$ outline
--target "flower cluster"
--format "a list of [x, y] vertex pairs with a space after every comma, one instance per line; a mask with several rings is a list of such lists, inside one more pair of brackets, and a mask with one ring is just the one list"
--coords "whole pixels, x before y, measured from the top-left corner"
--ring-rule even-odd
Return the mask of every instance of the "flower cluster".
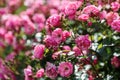
[[120, 15], [119, 17], [120, 11], [120, 0], [107, 0], [109, 1], [101, 0], [45, 0], [1, 0], [0, 3], [0, 80], [39, 80], [41, 79], [50, 80], [48, 79], [55, 80], [63, 79], [68, 80], [92, 80], [97, 79], [104, 80], [102, 79], [116, 80], [120, 79], [120, 72], [119, 74], [120, 66]]

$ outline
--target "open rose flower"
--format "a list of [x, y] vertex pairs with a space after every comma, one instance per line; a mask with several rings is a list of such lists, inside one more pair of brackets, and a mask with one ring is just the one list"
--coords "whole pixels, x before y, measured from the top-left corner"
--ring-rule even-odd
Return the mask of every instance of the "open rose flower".
[[120, 66], [120, 59], [118, 57], [114, 56], [111, 60], [111, 63], [115, 68], [119, 68]]
[[74, 46], [73, 49], [74, 53], [75, 51], [75, 56], [79, 56], [83, 54], [82, 53], [81, 49], [80, 49], [76, 46]]
[[120, 7], [120, 4], [116, 1], [117, 2], [112, 2], [111, 5], [111, 7], [113, 11], [118, 11]]
[[57, 67], [51, 63], [49, 62], [47, 62], [45, 71], [47, 76], [52, 79], [54, 79], [58, 76]]
[[114, 20], [111, 25], [112, 29], [118, 32], [120, 32], [120, 20]]
[[24, 69], [25, 79], [26, 80], [33, 80], [31, 76], [32, 76], [33, 72], [32, 74], [32, 68], [33, 67], [29, 66], [28, 67]]
[[37, 71], [36, 76], [38, 78], [40, 78], [44, 76], [44, 69], [41, 69]]
[[109, 12], [108, 14], [107, 12], [106, 18], [108, 25], [112, 25], [111, 24], [114, 20], [118, 20], [119, 18], [119, 14], [115, 12]]
[[78, 48], [86, 50], [90, 47], [91, 43], [90, 39], [89, 41], [88, 35], [84, 35], [86, 36], [82, 35], [80, 36], [75, 39], [75, 43], [76, 43]]
[[69, 62], [61, 62], [58, 67], [58, 70], [59, 74], [63, 77], [69, 77], [73, 72], [73, 64]]
[[59, 15], [55, 14], [51, 16], [47, 19], [46, 25], [47, 24], [51, 26], [55, 26], [54, 27], [60, 26], [60, 22], [61, 18]]
[[89, 15], [87, 14], [80, 14], [82, 15], [78, 16], [78, 20], [85, 21], [87, 21], [89, 19]]
[[45, 47], [44, 45], [40, 44], [38, 45], [36, 45], [34, 49], [34, 54], [33, 54], [35, 58], [42, 59], [44, 55]]
[[67, 16], [69, 16], [69, 18], [72, 18], [73, 16], [73, 19], [77, 10], [77, 6], [76, 3], [70, 3], [66, 6], [65, 7], [64, 11]]
[[87, 7], [83, 8], [82, 13], [85, 14], [89, 14], [90, 16], [91, 13], [95, 15], [98, 15], [99, 11], [100, 11], [99, 8], [94, 5], [88, 5], [90, 6], [85, 6]]

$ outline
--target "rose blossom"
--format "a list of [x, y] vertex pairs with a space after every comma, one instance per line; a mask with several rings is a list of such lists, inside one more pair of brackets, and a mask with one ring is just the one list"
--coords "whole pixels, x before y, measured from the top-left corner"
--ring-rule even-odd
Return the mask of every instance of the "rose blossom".
[[65, 7], [64, 11], [66, 15], [70, 17], [74, 17], [77, 10], [77, 5], [74, 3], [70, 3]]
[[62, 31], [62, 29], [60, 28], [56, 28], [52, 33], [52, 37], [56, 39], [59, 43], [63, 41], [64, 42], [69, 36], [70, 38], [70, 32], [66, 31], [68, 30]]
[[111, 60], [111, 63], [114, 67], [119, 68], [120, 66], [120, 59], [118, 57], [114, 56]]
[[29, 66], [28, 67], [24, 69], [25, 80], [34, 80], [31, 78], [32, 74], [32, 68], [33, 67]]
[[106, 18], [107, 12], [108, 11], [103, 10], [103, 11], [99, 13], [99, 17], [101, 21], [103, 19]]
[[87, 25], [90, 27], [91, 25], [92, 27], [92, 22], [88, 21]]
[[82, 53], [80, 49], [76, 46], [74, 46], [73, 49], [74, 53], [75, 51], [75, 56], [80, 56]]
[[33, 8], [30, 8], [26, 9], [26, 10], [21, 12], [21, 15], [26, 15], [31, 17], [31, 15], [32, 17], [34, 13], [35, 13]]
[[8, 6], [14, 8], [18, 8], [20, 6], [21, 2], [21, 0], [6, 0]]
[[59, 55], [63, 52], [61, 51], [57, 51], [59, 52], [55, 52], [52, 54], [52, 58], [55, 60], [58, 59]]
[[87, 7], [83, 8], [82, 13], [85, 14], [89, 14], [90, 16], [91, 13], [95, 15], [99, 15], [98, 14], [100, 10], [98, 9], [99, 8], [93, 5], [88, 5], [90, 6], [85, 6]]
[[64, 31], [63, 32], [61, 28], [56, 28], [52, 33], [51, 35], [46, 35], [46, 36], [44, 40], [45, 44], [46, 42], [47, 47], [51, 47], [55, 49], [57, 48], [60, 43], [65, 41], [69, 36], [70, 38], [70, 32], [66, 31], [66, 30]]
[[67, 38], [71, 36], [71, 33], [69, 31], [65, 30], [62, 32], [62, 41], [64, 42]]
[[12, 31], [10, 31], [6, 33], [4, 37], [6, 43], [10, 45], [12, 45], [13, 44], [15, 40], [15, 36], [14, 36]]
[[54, 27], [61, 25], [60, 24], [61, 17], [59, 15], [55, 14], [51, 16], [47, 19], [46, 25], [47, 24], [51, 26], [55, 26]]
[[57, 71], [56, 66], [49, 62], [47, 62], [46, 67], [46, 71], [45, 69], [46, 74], [49, 78], [54, 79], [56, 78], [58, 74]]
[[22, 14], [20, 14], [21, 22], [24, 26], [25, 25], [29, 23], [30, 21], [31, 23], [30, 17], [28, 15], [20, 13]]
[[3, 38], [7, 31], [6, 30], [4, 27], [0, 27], [0, 37]]
[[[14, 30], [14, 29], [18, 31], [21, 25], [21, 20], [20, 17], [18, 17], [17, 15], [11, 15], [11, 17], [10, 17], [6, 20], [5, 26], [7, 29]], [[11, 18], [12, 17], [12, 18]]]
[[58, 10], [56, 9], [50, 9], [50, 15], [57, 14], [58, 14]]
[[32, 18], [34, 22], [39, 23], [44, 23], [45, 21], [45, 16], [42, 14], [34, 14]]
[[90, 47], [91, 43], [92, 42], [88, 39], [88, 35], [84, 35], [86, 36], [82, 35], [78, 37], [75, 39], [75, 42], [80, 49], [82, 49], [86, 50]]
[[25, 0], [24, 3], [25, 6], [30, 7], [32, 6], [35, 0]]
[[78, 16], [78, 20], [85, 21], [87, 21], [89, 19], [89, 15], [87, 14], [80, 14], [82, 15]]
[[43, 31], [42, 30], [45, 28], [44, 25], [45, 27], [44, 23], [41, 23], [37, 24], [36, 28], [37, 32]]
[[38, 46], [37, 44], [34, 48], [34, 54], [33, 54], [35, 58], [42, 59], [44, 55], [45, 47], [44, 45], [40, 44]]
[[12, 61], [12, 63], [14, 59], [16, 55], [16, 54], [17, 53], [13, 52], [9, 54], [8, 54], [5, 59], [7, 60], [5, 61]]
[[65, 50], [71, 50], [70, 46], [65, 45], [65, 46], [62, 47], [64, 51]]
[[37, 71], [36, 76], [38, 78], [40, 78], [44, 76], [44, 69], [41, 69]]
[[62, 38], [62, 29], [60, 28], [56, 28], [52, 33], [52, 37], [56, 38], [56, 40], [57, 38], [60, 42]]
[[112, 2], [111, 5], [111, 7], [113, 11], [118, 11], [120, 7], [120, 4], [116, 1], [117, 2]]
[[89, 80], [94, 80], [94, 77], [91, 75], [89, 75]]
[[24, 25], [24, 32], [28, 35], [32, 35], [35, 31], [35, 26], [32, 22], [28, 22], [30, 23]]
[[31, 76], [32, 74], [32, 68], [33, 67], [29, 66], [28, 67], [24, 69], [24, 72], [25, 76]]
[[28, 35], [32, 35], [35, 31], [36, 30], [35, 25], [30, 19], [31, 18], [27, 15], [21, 15], [21, 20], [24, 30], [24, 32]]
[[107, 12], [106, 18], [108, 25], [112, 25], [110, 24], [115, 20], [119, 19], [119, 14], [115, 12], [109, 12], [108, 14]]
[[61, 2], [60, 0], [47, 0], [47, 4], [50, 6], [57, 7], [59, 7]]
[[4, 7], [3, 9], [1, 6], [0, 11], [0, 17], [5, 14], [8, 13], [8, 8]]
[[49, 35], [46, 35], [45, 39], [44, 40], [45, 43], [47, 47], [52, 48], [55, 50], [59, 47], [58, 46], [60, 43], [59, 39], [55, 39], [55, 38]]
[[120, 20], [114, 20], [111, 25], [112, 29], [118, 32], [120, 32]]
[[69, 77], [73, 72], [73, 67], [72, 63], [68, 62], [61, 62], [58, 67], [58, 70], [59, 74], [63, 77]]

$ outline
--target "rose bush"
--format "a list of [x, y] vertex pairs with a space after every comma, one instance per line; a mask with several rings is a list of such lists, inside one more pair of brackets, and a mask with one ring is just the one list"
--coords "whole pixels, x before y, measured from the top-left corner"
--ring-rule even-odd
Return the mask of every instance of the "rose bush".
[[119, 17], [120, 11], [120, 1], [118, 0], [78, 0], [0, 0], [0, 80], [119, 80], [120, 78], [120, 38], [120, 15]]

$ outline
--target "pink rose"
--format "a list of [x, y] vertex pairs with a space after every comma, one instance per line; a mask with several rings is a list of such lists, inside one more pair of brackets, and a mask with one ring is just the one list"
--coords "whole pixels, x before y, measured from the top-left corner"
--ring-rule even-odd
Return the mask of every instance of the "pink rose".
[[38, 78], [40, 78], [44, 76], [44, 69], [41, 69], [37, 71], [36, 76]]
[[5, 14], [8, 13], [8, 8], [4, 7], [3, 9], [1, 6], [0, 11], [0, 17]]
[[32, 18], [34, 22], [39, 23], [44, 23], [45, 21], [45, 16], [42, 14], [35, 14], [35, 16], [34, 14]]
[[67, 38], [71, 36], [71, 33], [68, 31], [66, 30], [62, 32], [62, 40], [63, 42], [66, 41]]
[[58, 10], [56, 9], [50, 9], [50, 15], [57, 14], [58, 14]]
[[115, 12], [109, 12], [106, 16], [106, 18], [108, 25], [112, 25], [110, 24], [115, 20], [119, 19], [119, 14]]
[[22, 14], [20, 15], [24, 15], [33, 16], [34, 12], [34, 9], [33, 8], [29, 8], [24, 11], [20, 13]]
[[3, 38], [4, 38], [4, 36], [6, 33], [7, 32], [5, 28], [4, 27], [0, 27], [0, 37]]
[[24, 25], [24, 31], [27, 35], [31, 35], [34, 34], [35, 30], [35, 26], [32, 22], [28, 22], [30, 23]]
[[21, 21], [23, 25], [24, 31], [27, 35], [32, 35], [35, 31], [35, 24], [30, 20], [29, 16], [25, 15], [21, 15]]
[[[21, 25], [21, 21], [20, 17], [19, 17], [15, 15], [11, 15], [6, 21], [5, 26], [7, 29], [12, 30], [17, 30], [18, 31]], [[12, 17], [12, 18], [11, 19], [11, 17]]]
[[45, 27], [44, 23], [40, 23], [36, 25], [38, 26], [36, 28], [37, 32], [39, 32], [41, 31], [45, 28], [44, 25]]
[[25, 14], [22, 14], [20, 15], [21, 19], [21, 23], [24, 25], [29, 24], [27, 23], [31, 22], [30, 17], [29, 16]]
[[90, 6], [86, 6], [84, 9], [83, 7], [82, 13], [85, 14], [89, 14], [90, 16], [91, 13], [95, 15], [98, 15], [99, 11], [100, 11], [99, 8], [93, 5], [89, 5]]
[[73, 72], [73, 67], [72, 63], [68, 62], [61, 62], [58, 67], [58, 70], [59, 74], [63, 77], [69, 77]]
[[87, 80], [94, 80], [94, 77], [91, 75], [89, 75], [89, 79]]
[[9, 31], [9, 32], [5, 34], [4, 38], [6, 43], [9, 43], [7, 44], [12, 45], [14, 43], [15, 39], [15, 37], [11, 31]]
[[24, 72], [25, 76], [32, 76], [32, 68], [33, 67], [29, 66], [28, 67], [24, 69]]
[[49, 62], [47, 62], [46, 66], [46, 70], [45, 71], [47, 76], [52, 79], [55, 79], [58, 75], [56, 66]]
[[101, 12], [100, 11], [99, 16], [100, 20], [104, 19], [105, 17], [106, 19], [107, 12], [105, 10]]
[[52, 33], [52, 37], [54, 37], [59, 43], [63, 41], [64, 42], [69, 36], [70, 38], [70, 32], [66, 31], [68, 30], [62, 31], [62, 29], [60, 28], [56, 28]]
[[49, 35], [46, 35], [45, 39], [44, 40], [45, 43], [47, 47], [52, 48], [55, 50], [57, 49], [59, 44], [60, 44], [60, 40], [59, 39], [55, 39], [55, 38]]
[[24, 69], [25, 80], [33, 80], [31, 76], [32, 76], [33, 72], [32, 74], [32, 68], [33, 67], [29, 66], [28, 67]]
[[88, 35], [84, 35], [86, 36], [82, 35], [80, 36], [75, 39], [75, 43], [77, 44], [77, 48], [78, 47], [82, 50], [86, 50], [90, 47], [91, 43], [92, 42], [88, 39]]
[[12, 8], [16, 7], [15, 8], [20, 6], [21, 2], [21, 0], [6, 0], [9, 7], [14, 7]]
[[111, 5], [111, 7], [113, 11], [118, 11], [120, 7], [120, 4], [116, 1], [117, 2], [112, 2]]
[[92, 26], [92, 22], [88, 21], [87, 25], [88, 23], [88, 26]]
[[63, 50], [71, 50], [70, 46], [65, 45], [64, 47], [63, 45]]
[[87, 21], [89, 19], [89, 15], [87, 14], [80, 14], [82, 15], [78, 16], [78, 20], [85, 21]]
[[67, 30], [63, 31], [62, 30], [61, 28], [56, 28], [52, 33], [51, 35], [47, 35], [44, 40], [44, 41], [48, 47], [50, 47], [57, 48], [60, 43], [65, 41], [69, 36], [70, 38], [70, 32], [66, 31]]
[[65, 12], [66, 15], [70, 16], [74, 16], [77, 10], [77, 5], [74, 3], [69, 3], [65, 8], [64, 12]]
[[62, 35], [62, 29], [61, 28], [57, 28], [52, 32], [52, 36], [55, 38], [61, 39]]
[[58, 59], [59, 55], [63, 52], [61, 51], [57, 51], [59, 52], [55, 52], [52, 54], [52, 58], [55, 60]]
[[47, 19], [46, 25], [47, 23], [48, 25], [56, 27], [60, 25], [60, 23], [61, 17], [59, 15], [55, 14], [51, 16]]
[[120, 66], [120, 59], [118, 57], [114, 56], [111, 60], [111, 63], [115, 68], [119, 68]]
[[33, 54], [35, 58], [42, 59], [44, 55], [45, 47], [44, 45], [40, 44], [38, 46], [37, 44], [34, 48], [34, 54]]
[[49, 6], [55, 7], [59, 7], [61, 2], [60, 0], [48, 0], [46, 1]]
[[13, 61], [16, 55], [16, 53], [15, 52], [11, 52], [11, 53], [7, 55], [5, 59], [8, 61]]
[[75, 51], [75, 56], [79, 56], [82, 55], [82, 51], [76, 46], [74, 46], [73, 49], [74, 53]]
[[112, 29], [118, 32], [120, 32], [120, 20], [114, 20], [111, 25]]

